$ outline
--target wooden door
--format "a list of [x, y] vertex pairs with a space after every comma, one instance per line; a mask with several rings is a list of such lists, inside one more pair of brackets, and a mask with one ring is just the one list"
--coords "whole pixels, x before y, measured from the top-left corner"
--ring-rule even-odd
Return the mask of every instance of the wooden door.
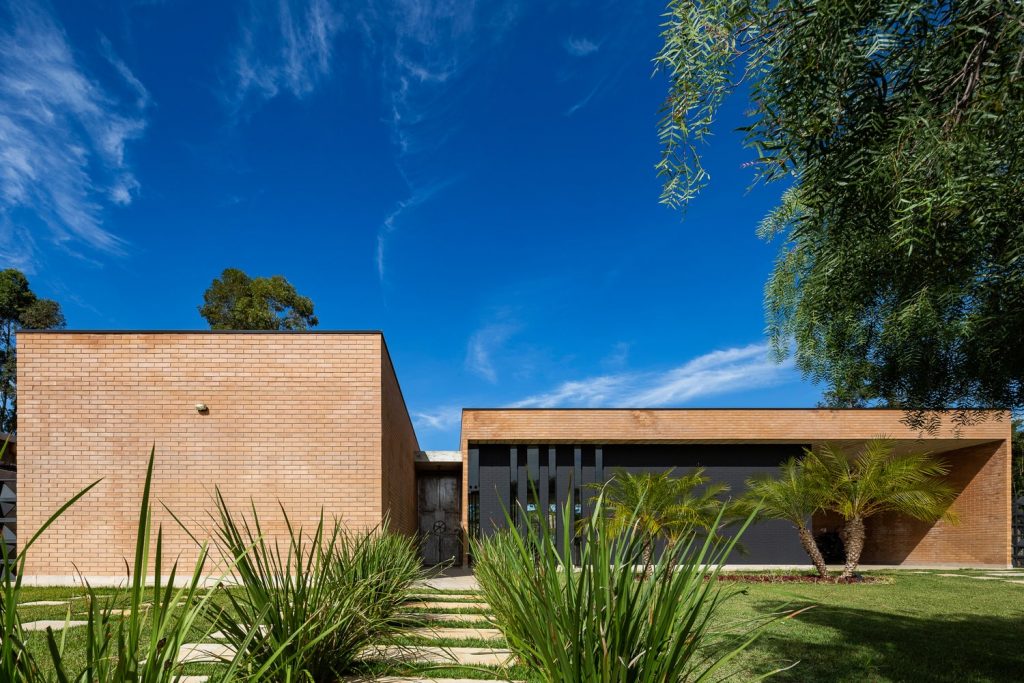
[[448, 562], [457, 565], [461, 563], [461, 501], [460, 478], [458, 474], [435, 473], [418, 473], [418, 505], [419, 527], [421, 539], [421, 554], [424, 564], [433, 565]]

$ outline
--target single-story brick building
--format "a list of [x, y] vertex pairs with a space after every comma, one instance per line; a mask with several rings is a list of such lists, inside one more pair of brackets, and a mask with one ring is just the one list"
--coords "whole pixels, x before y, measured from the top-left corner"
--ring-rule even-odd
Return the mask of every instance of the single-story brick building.
[[[357, 529], [375, 527], [387, 513], [396, 529], [416, 532], [415, 455], [418, 444], [382, 334], [374, 332], [288, 334], [239, 332], [127, 332], [21, 331], [18, 340], [19, 432], [18, 436], [19, 532], [26, 539], [67, 499], [97, 478], [104, 481], [61, 518], [30, 552], [26, 573], [39, 582], [69, 580], [77, 573], [96, 578], [124, 576], [124, 557], [132, 557], [139, 504], [150, 447], [156, 446], [154, 497], [196, 528], [209, 527], [215, 485], [235, 508], [244, 512], [252, 498], [269, 533], [283, 533], [279, 501], [297, 524], [314, 525], [321, 508]], [[166, 556], [196, 557], [194, 545], [159, 505], [153, 513], [167, 535]]]
[[[883, 517], [870, 523], [866, 563], [1006, 566], [1010, 560], [1010, 420], [995, 414], [957, 431], [948, 423], [926, 435], [908, 429], [899, 410], [464, 410], [460, 451], [421, 452], [384, 339], [380, 332], [119, 332], [23, 331], [19, 333], [18, 527], [23, 537], [32, 534], [59, 505], [96, 478], [104, 480], [49, 530], [30, 554], [26, 573], [34, 583], [69, 582], [79, 574], [98, 581], [124, 577], [124, 559], [132, 555], [139, 498], [150, 447], [156, 445], [155, 497], [200, 533], [210, 526], [214, 486], [240, 511], [253, 500], [271, 534], [281, 533], [279, 501], [297, 524], [313, 525], [321, 508], [356, 530], [377, 526], [386, 515], [395, 529], [425, 535], [423, 558], [428, 562], [464, 557], [466, 537], [493, 530], [514, 498], [525, 506], [588, 505], [587, 484], [606, 480], [616, 468], [652, 471], [700, 466], [738, 493], [748, 475], [772, 471], [782, 459], [825, 441], [854, 445], [882, 434], [898, 440], [900, 447], [941, 453], [953, 467], [949, 478], [961, 492], [954, 505], [963, 522], [956, 527]], [[743, 540], [749, 552], [734, 561], [756, 564], [806, 564], [792, 530], [770, 521], [753, 528]], [[167, 535], [167, 555], [194, 558], [195, 546], [160, 506], [153, 512]]]
[[[868, 540], [862, 557], [865, 564], [902, 565], [1008, 566], [1011, 561], [1011, 426], [1009, 416], [993, 413], [959, 430], [947, 422], [931, 433], [921, 433], [904, 425], [904, 411], [875, 409], [516, 409], [466, 409], [462, 414], [463, 490], [463, 521], [470, 534], [483, 534], [504, 523], [512, 500], [543, 510], [571, 503], [586, 515], [593, 492], [589, 484], [606, 481], [614, 470], [658, 472], [675, 467], [682, 472], [701, 466], [712, 480], [729, 484], [731, 493], [741, 493], [749, 476], [774, 473], [782, 461], [825, 442], [853, 448], [867, 440], [883, 436], [896, 440], [898, 449], [925, 451], [941, 456], [950, 466], [949, 481], [961, 492], [953, 505], [961, 524], [927, 523], [888, 514], [867, 521]], [[733, 553], [730, 563], [762, 565], [801, 565], [808, 561], [789, 522], [766, 520], [749, 528], [743, 538], [744, 553]], [[812, 529], [839, 529], [839, 521], [816, 515]]]

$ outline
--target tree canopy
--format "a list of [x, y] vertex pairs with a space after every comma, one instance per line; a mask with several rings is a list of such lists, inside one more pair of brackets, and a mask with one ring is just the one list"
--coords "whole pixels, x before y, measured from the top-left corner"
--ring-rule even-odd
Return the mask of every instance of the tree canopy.
[[750, 122], [742, 130], [753, 153], [754, 181], [782, 181], [787, 187], [780, 205], [763, 221], [761, 235], [781, 242], [780, 254], [765, 291], [768, 330], [780, 357], [794, 341], [796, 364], [806, 375], [826, 385], [828, 402], [835, 405], [885, 404], [914, 411], [974, 407], [1014, 408], [1024, 405], [1024, 55], [1024, 4], [999, 0], [952, 2], [889, 0], [853, 3], [837, 0], [671, 0], [664, 30], [664, 47], [656, 61], [671, 77], [661, 128], [664, 153], [658, 169], [665, 179], [663, 201], [674, 206], [686, 205], [709, 180], [699, 155], [723, 98], [735, 91], [750, 95]]
[[0, 432], [16, 432], [16, 334], [19, 329], [46, 329], [61, 328], [65, 326], [65, 319], [57, 302], [49, 299], [40, 298], [31, 290], [28, 279], [21, 271], [14, 269], [0, 270]]
[[224, 270], [219, 278], [215, 278], [204, 294], [204, 304], [199, 307], [199, 312], [213, 330], [301, 330], [316, 326], [319, 322], [314, 314], [314, 303], [308, 298], [297, 293], [293, 285], [280, 275], [252, 278], [239, 269], [229, 268]]

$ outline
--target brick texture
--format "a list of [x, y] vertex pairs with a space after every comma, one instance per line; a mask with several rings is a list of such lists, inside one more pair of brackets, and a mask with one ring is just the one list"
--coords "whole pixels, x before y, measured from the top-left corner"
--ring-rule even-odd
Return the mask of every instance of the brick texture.
[[381, 482], [384, 511], [388, 514], [392, 527], [405, 533], [414, 534], [418, 529], [414, 454], [419, 448], [413, 426], [405, 404], [399, 384], [386, 347], [382, 347], [381, 358], [382, 376], [382, 459]]
[[[464, 468], [468, 466], [468, 449], [471, 443], [786, 443], [815, 444], [830, 442], [853, 447], [868, 439], [883, 436], [897, 440], [899, 449], [917, 449], [939, 454], [951, 464], [950, 480], [960, 493], [953, 506], [962, 521], [957, 527], [943, 522], [929, 524], [889, 515], [873, 520], [868, 527], [869, 540], [863, 561], [882, 564], [1010, 564], [1010, 418], [1005, 414], [987, 413], [975, 424], [958, 428], [946, 421], [933, 433], [919, 433], [903, 424], [904, 412], [896, 410], [760, 410], [756, 409], [686, 410], [467, 410], [463, 412], [461, 444]], [[468, 488], [463, 487], [463, 525], [467, 523]], [[834, 526], [835, 521], [816, 516], [815, 527]], [[468, 473], [464, 471], [463, 481], [468, 483]]]
[[[69, 497], [97, 478], [103, 481], [58, 521], [29, 553], [27, 574], [37, 576], [124, 576], [124, 558], [130, 558], [149, 448], [156, 449], [154, 497], [171, 510], [202, 538], [209, 536], [214, 488], [219, 487], [234, 510], [242, 511], [253, 501], [269, 536], [284, 534], [279, 502], [297, 524], [313, 526], [321, 508], [355, 530], [378, 526], [385, 508], [392, 509], [398, 528], [407, 528], [415, 441], [380, 333], [79, 333], [19, 332], [19, 528], [26, 539]], [[197, 552], [194, 544], [158, 503], [153, 520], [165, 529], [165, 554], [190, 565]], [[209, 413], [197, 413], [196, 403], [206, 403]], [[394, 482], [384, 470], [399, 474]]]
[[[884, 514], [868, 519], [866, 523], [866, 541], [862, 561], [871, 564], [938, 564], [999, 565], [1009, 564], [1007, 526], [1010, 500], [1003, 475], [1009, 460], [1008, 442], [1002, 441], [943, 452], [940, 456], [951, 468], [946, 480], [959, 493], [951, 508], [959, 520], [958, 525], [940, 521], [933, 524], [894, 514]], [[816, 532], [825, 529], [837, 531], [842, 528], [842, 521], [837, 515], [815, 515], [813, 526]]]

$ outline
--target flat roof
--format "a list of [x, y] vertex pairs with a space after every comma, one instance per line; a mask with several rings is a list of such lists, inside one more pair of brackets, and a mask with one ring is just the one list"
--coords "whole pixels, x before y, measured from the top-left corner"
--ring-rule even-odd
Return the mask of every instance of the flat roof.
[[908, 424], [906, 410], [885, 408], [855, 409], [811, 408], [756, 409], [746, 408], [666, 408], [652, 409], [630, 408], [564, 409], [467, 409], [463, 411], [461, 436], [463, 447], [468, 443], [605, 443], [785, 443], [808, 444], [825, 442], [854, 443], [881, 437], [908, 442], [926, 442], [933, 448], [951, 448], [1010, 439], [1011, 423], [1009, 412], [977, 411], [977, 419], [967, 424], [957, 424], [949, 414], [941, 415], [935, 429], [920, 429]]
[[106, 335], [121, 334], [243, 334], [300, 335], [308, 334], [365, 335], [375, 334], [383, 336], [383, 332], [379, 330], [225, 330], [199, 329], [158, 329], [154, 330], [144, 329], [20, 329], [17, 334], [102, 334]]

